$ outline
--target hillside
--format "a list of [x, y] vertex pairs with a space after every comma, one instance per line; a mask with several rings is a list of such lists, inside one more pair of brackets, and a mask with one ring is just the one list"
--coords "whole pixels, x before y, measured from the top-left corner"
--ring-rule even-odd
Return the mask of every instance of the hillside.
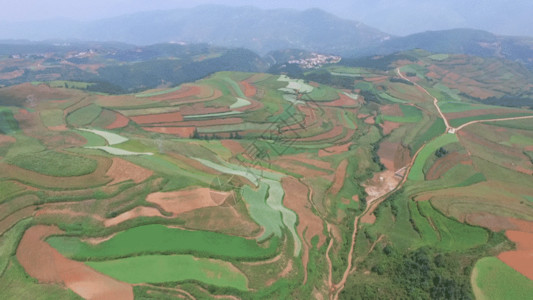
[[404, 37], [397, 37], [384, 42], [376, 47], [372, 47], [365, 52], [369, 55], [382, 54], [390, 54], [396, 52], [419, 48], [436, 53], [459, 53], [477, 56], [505, 58], [509, 60], [520, 62], [533, 69], [533, 38], [523, 37], [519, 37], [499, 36], [485, 31], [469, 29], [452, 29], [454, 30], [432, 31], [414, 34]]
[[[470, 299], [485, 292], [511, 299], [522, 299], [533, 293], [533, 271], [529, 263], [533, 216], [533, 113], [530, 96], [519, 105], [505, 107], [504, 95], [531, 95], [532, 75], [524, 66], [501, 59], [413, 51], [301, 70], [302, 79], [276, 74], [248, 72], [215, 72], [201, 79], [174, 86], [113, 95], [89, 90], [96, 83], [53, 80], [15, 84], [0, 89], [0, 283], [2, 298], [11, 299], [41, 295], [62, 299], [121, 297], [125, 299], [143, 298], [342, 299]], [[116, 70], [108, 77], [131, 76], [181, 60], [207, 62], [246, 50], [161, 45], [117, 51], [113, 66], [95, 68], [96, 74]], [[131, 81], [135, 90], [162, 72], [158, 71]], [[112, 54], [103, 51], [90, 57], [74, 57], [97, 61]], [[308, 55], [298, 51], [274, 54], [280, 58]], [[163, 58], [152, 59], [156, 52]]]
[[10, 38], [39, 40], [55, 38], [103, 41], [116, 41], [141, 45], [170, 42], [205, 43], [227, 47], [244, 47], [265, 55], [268, 51], [292, 48], [338, 54], [349, 53], [359, 48], [374, 45], [389, 37], [389, 35], [361, 23], [342, 19], [318, 9], [313, 9], [302, 11], [284, 9], [264, 10], [252, 7], [235, 7], [204, 5], [197, 8], [147, 12], [85, 23], [61, 20], [53, 22], [6, 24], [0, 27], [0, 39]]

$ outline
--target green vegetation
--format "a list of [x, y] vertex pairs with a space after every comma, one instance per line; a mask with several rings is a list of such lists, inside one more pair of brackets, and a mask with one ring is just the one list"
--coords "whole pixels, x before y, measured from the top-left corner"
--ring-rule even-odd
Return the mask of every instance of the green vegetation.
[[60, 236], [47, 238], [47, 242], [63, 254], [78, 260], [98, 260], [131, 256], [142, 254], [193, 254], [208, 257], [215, 257], [250, 260], [271, 257], [276, 254], [279, 239], [273, 238], [268, 248], [261, 247], [253, 240], [206, 231], [188, 231], [154, 224], [132, 228], [119, 233], [109, 240], [95, 246], [82, 242], [79, 238]]
[[42, 152], [21, 154], [9, 159], [8, 162], [22, 168], [42, 174], [59, 177], [79, 176], [89, 174], [95, 171], [97, 167], [97, 162], [92, 159], [77, 155], [68, 154], [63, 152], [49, 151], [44, 151]]
[[419, 122], [422, 118], [422, 113], [419, 109], [414, 106], [406, 105], [400, 105], [400, 108], [402, 112], [403, 116], [395, 116], [383, 115], [382, 118], [387, 121], [403, 123], [412, 123]]
[[43, 122], [45, 126], [49, 127], [65, 125], [64, 121], [63, 110], [59, 109], [54, 109], [52, 110], [46, 110], [41, 112], [40, 115]]
[[533, 282], [504, 263], [495, 257], [486, 257], [478, 261], [475, 266], [473, 280], [472, 284], [476, 284], [479, 291], [476, 295], [480, 299], [496, 300], [513, 299], [528, 299], [533, 293]]
[[102, 111], [102, 107], [92, 104], [81, 108], [67, 115], [66, 119], [68, 124], [72, 125], [77, 127], [86, 126], [90, 124], [99, 116]]
[[134, 284], [139, 283], [153, 283], [180, 282], [193, 280], [222, 287], [231, 287], [243, 291], [247, 291], [247, 278], [230, 264], [224, 262], [198, 258], [188, 255], [151, 255], [126, 258], [117, 260], [101, 262], [88, 262], [87, 265], [102, 273], [123, 281]]
[[17, 121], [14, 119], [13, 114], [11, 110], [0, 107], [0, 133], [7, 134], [11, 134], [15, 132], [19, 129]]
[[457, 127], [463, 124], [465, 124], [472, 121], [483, 120], [497, 119], [506, 118], [517, 117], [526, 116], [530, 116], [533, 114], [529, 112], [524, 112], [523, 113], [519, 113], [497, 114], [488, 114], [468, 117], [453, 119], [449, 121], [450, 125], [454, 127]]
[[437, 149], [451, 143], [458, 142], [457, 136], [453, 134], [445, 134], [435, 139], [430, 142], [421, 150], [416, 159], [413, 165], [410, 173], [408, 178], [411, 180], [424, 180], [423, 167], [427, 159], [437, 151]]

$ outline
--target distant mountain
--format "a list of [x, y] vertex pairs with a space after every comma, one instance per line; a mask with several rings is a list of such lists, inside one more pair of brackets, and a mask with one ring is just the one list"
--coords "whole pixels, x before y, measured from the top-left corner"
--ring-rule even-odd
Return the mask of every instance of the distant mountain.
[[360, 48], [376, 45], [389, 38], [387, 34], [358, 22], [342, 19], [319, 9], [312, 9], [301, 11], [284, 9], [264, 10], [252, 7], [233, 7], [213, 5], [206, 5], [188, 9], [146, 12], [85, 23], [66, 20], [60, 20], [32, 23], [0, 24], [0, 38], [10, 38], [40, 40], [55, 38], [70, 38], [99, 41], [112, 41], [144, 45], [167, 42], [205, 43], [227, 47], [244, 47], [265, 55], [269, 51], [292, 48], [336, 54], [348, 54]]
[[454, 30], [431, 31], [415, 34], [404, 37], [393, 38], [382, 43], [379, 46], [370, 48], [365, 51], [367, 55], [386, 54], [418, 48], [437, 53], [457, 53], [488, 57], [498, 57], [520, 62], [533, 69], [533, 38], [525, 37], [513, 37], [496, 35], [485, 31], [469, 29], [452, 29]]

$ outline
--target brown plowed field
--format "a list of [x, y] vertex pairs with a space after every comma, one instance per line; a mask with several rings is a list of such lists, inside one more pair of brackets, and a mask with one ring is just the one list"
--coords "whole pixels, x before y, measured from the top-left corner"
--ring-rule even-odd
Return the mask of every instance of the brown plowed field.
[[164, 217], [157, 208], [140, 206], [133, 209], [129, 211], [123, 213], [114, 218], [108, 219], [104, 221], [104, 226], [107, 227], [115, 226], [126, 221], [139, 217]]
[[160, 133], [176, 135], [183, 138], [188, 138], [192, 136], [194, 132], [195, 128], [196, 127], [143, 127], [143, 130]]
[[150, 115], [143, 115], [129, 117], [136, 123], [141, 124], [154, 124], [168, 122], [178, 122], [183, 121], [183, 117], [181, 113], [179, 112], [173, 112], [171, 113], [156, 114]]
[[119, 113], [115, 113], [115, 120], [109, 125], [104, 128], [109, 129], [115, 129], [122, 128], [128, 125], [128, 124], [130, 120], [126, 117], [123, 115]]
[[253, 97], [256, 95], [257, 91], [256, 87], [252, 85], [247, 81], [242, 81], [241, 80], [240, 85], [244, 92], [244, 95], [248, 98]]
[[95, 271], [81, 262], [74, 261], [66, 258], [44, 241], [45, 238], [51, 235], [64, 233], [58, 227], [38, 225], [30, 228], [26, 231], [19, 244], [16, 254], [18, 260], [27, 273], [42, 283], [62, 284], [64, 285], [85, 299], [134, 299], [132, 286], [126, 283], [121, 282]]
[[113, 181], [108, 184], [111, 185], [125, 181], [132, 180], [136, 183], [142, 182], [148, 178], [153, 175], [153, 171], [143, 168], [137, 165], [123, 159], [115, 157], [111, 166], [107, 171], [106, 176], [113, 178]]
[[403, 116], [403, 113], [400, 108], [399, 104], [392, 104], [390, 105], [386, 105], [381, 107], [380, 109], [382, 113], [382, 114], [390, 116]]
[[230, 193], [215, 191], [208, 188], [195, 188], [197, 189], [184, 190], [169, 192], [157, 192], [148, 195], [146, 199], [147, 201], [158, 205], [166, 211], [171, 213], [175, 216], [190, 211], [206, 207], [218, 206], [224, 203]]
[[174, 99], [174, 101], [169, 101], [169, 104], [174, 105], [191, 104], [196, 103], [200, 103], [214, 100], [219, 98], [223, 95], [222, 91], [218, 90], [214, 90], [214, 91], [209, 87], [202, 87], [202, 92], [195, 98], [190, 98]]
[[383, 130], [383, 134], [386, 135], [390, 134], [393, 130], [399, 128], [401, 125], [401, 123], [394, 122], [388, 121], [384, 121], [382, 125], [381, 126]]
[[328, 106], [337, 107], [352, 107], [358, 105], [358, 102], [350, 97], [349, 97], [342, 93], [339, 93], [339, 99], [337, 99], [333, 101], [324, 103], [324, 105]]
[[364, 121], [365, 124], [374, 125], [375, 123], [375, 117], [373, 116], [371, 116], [366, 119]]
[[457, 152], [452, 152], [441, 158], [437, 159], [433, 165], [431, 166], [426, 175], [426, 180], [434, 180], [438, 179], [443, 175], [449, 170], [458, 164], [463, 163], [472, 163], [469, 156], [466, 154], [461, 154]]
[[174, 92], [169, 93], [151, 97], [149, 98], [156, 101], [162, 101], [173, 100], [191, 97], [200, 95], [202, 93], [202, 89], [200, 86], [196, 86], [184, 85], [183, 87], [178, 90]]
[[326, 238], [323, 233], [323, 221], [312, 212], [312, 207], [308, 200], [308, 188], [296, 179], [291, 177], [284, 177], [281, 183], [286, 194], [283, 200], [284, 205], [297, 213], [299, 222], [297, 228], [298, 233], [303, 241], [303, 246], [302, 261], [304, 268], [304, 276], [307, 277], [307, 266], [309, 258], [309, 248], [311, 240], [314, 236], [319, 236], [319, 241], [316, 247], [320, 248], [326, 240]]
[[16, 139], [14, 137], [6, 135], [0, 134], [0, 145], [8, 144], [16, 142]]
[[318, 155], [319, 157], [323, 157], [337, 154], [341, 154], [345, 152], [349, 151], [349, 147], [351, 146], [351, 143], [346, 143], [348, 144], [333, 146], [323, 149], [319, 150]]
[[246, 151], [244, 147], [238, 142], [233, 140], [221, 140], [221, 144], [226, 148], [231, 151], [232, 155], [235, 155], [242, 154]]
[[184, 116], [194, 115], [209, 114], [223, 113], [228, 112], [230, 111], [227, 106], [225, 107], [207, 107], [202, 103], [199, 103], [188, 106], [184, 106], [181, 110], [181, 114]]
[[342, 189], [346, 174], [346, 173], [348, 162], [347, 160], [343, 160], [339, 165], [336, 170], [335, 173], [335, 178], [333, 183], [331, 187], [328, 192], [329, 194], [334, 195], [338, 194], [341, 189]]
[[498, 258], [508, 265], [523, 275], [527, 277], [531, 280], [533, 280], [533, 233], [530, 233], [518, 231], [506, 231], [506, 236], [512, 241], [516, 243], [517, 250], [504, 252], [498, 255]]
[[68, 130], [67, 126], [65, 125], [60, 125], [56, 126], [52, 126], [48, 127], [47, 126], [48, 130], [53, 131], [64, 131]]

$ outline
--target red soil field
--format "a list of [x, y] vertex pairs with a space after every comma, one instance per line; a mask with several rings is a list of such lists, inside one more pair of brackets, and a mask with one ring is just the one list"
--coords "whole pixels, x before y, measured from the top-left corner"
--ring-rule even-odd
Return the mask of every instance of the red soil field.
[[107, 227], [115, 226], [126, 221], [139, 217], [161, 217], [165, 218], [158, 209], [151, 207], [147, 207], [141, 206], [132, 209], [132, 210], [123, 213], [113, 218], [104, 221], [104, 226]]
[[222, 113], [230, 111], [228, 107], [205, 107], [204, 103], [199, 103], [188, 106], [185, 106], [181, 108], [181, 114], [184, 116], [192, 115], [205, 114]]
[[388, 121], [384, 121], [382, 125], [381, 123], [381, 126], [383, 130], [383, 134], [386, 135], [390, 134], [393, 130], [399, 128], [401, 125], [401, 123], [394, 122]]
[[8, 144], [16, 142], [16, 139], [14, 137], [6, 135], [0, 134], [0, 145], [4, 144]]
[[109, 125], [104, 128], [109, 129], [115, 129], [122, 128], [128, 125], [128, 124], [130, 120], [126, 117], [123, 115], [119, 113], [115, 113], [115, 120]]
[[154, 124], [168, 122], [179, 122], [183, 120], [183, 115], [179, 112], [174, 112], [170, 113], [157, 114], [149, 115], [144, 115], [134, 116], [130, 117], [133, 121], [139, 124]]
[[372, 116], [368, 117], [368, 118], [364, 120], [364, 123], [371, 125], [375, 124], [375, 117], [373, 116]]
[[506, 236], [512, 241], [516, 243], [517, 250], [504, 252], [499, 254], [498, 257], [502, 261], [531, 280], [533, 280], [533, 233], [522, 232], [520, 231], [506, 231]]
[[0, 73], [0, 79], [3, 80], [8, 80], [13, 79], [19, 77], [23, 75], [25, 71], [23, 70], [15, 70], [15, 71], [3, 73]]
[[351, 146], [351, 143], [346, 143], [348, 144], [332, 146], [324, 149], [319, 150], [318, 155], [320, 157], [324, 157], [332, 155], [339, 154], [349, 151], [349, 147]]
[[184, 190], [169, 192], [158, 192], [147, 195], [146, 201], [157, 204], [163, 209], [168, 212], [173, 213], [174, 216], [201, 208], [216, 206], [219, 206], [225, 202], [230, 193], [215, 191], [208, 188], [195, 188], [197, 189]]
[[383, 141], [380, 145], [377, 153], [379, 157], [381, 162], [385, 167], [386, 169], [394, 171], [396, 170], [394, 162], [395, 155], [399, 145], [399, 143], [395, 143], [386, 141]]
[[111, 166], [107, 171], [106, 175], [114, 179], [107, 185], [111, 185], [129, 180], [131, 180], [136, 183], [142, 182], [148, 178], [153, 175], [153, 171], [143, 168], [137, 165], [123, 159], [115, 157]]
[[143, 129], [147, 131], [160, 133], [176, 135], [183, 138], [188, 138], [194, 133], [195, 127], [143, 127]]
[[240, 84], [244, 92], [244, 95], [248, 98], [252, 97], [256, 95], [257, 91], [256, 87], [252, 85], [247, 81], [241, 81]]
[[35, 278], [41, 283], [48, 283], [63, 284], [85, 299], [134, 299], [132, 285], [121, 282], [95, 271], [81, 262], [77, 262], [66, 258], [44, 241], [45, 238], [51, 235], [63, 233], [58, 227], [38, 225], [30, 228], [26, 231], [19, 244], [16, 254], [18, 260], [27, 273], [31, 276]]
[[400, 108], [399, 104], [393, 104], [389, 105], [381, 106], [380, 111], [381, 109], [382, 114], [390, 116], [403, 116], [403, 113]]
[[284, 177], [281, 183], [286, 194], [283, 200], [284, 205], [297, 213], [299, 222], [297, 228], [298, 233], [303, 241], [303, 245], [302, 261], [304, 268], [304, 283], [307, 278], [307, 266], [309, 259], [309, 252], [310, 242], [313, 237], [318, 235], [319, 241], [316, 247], [320, 248], [326, 240], [326, 238], [323, 233], [323, 223], [321, 219], [312, 212], [312, 207], [308, 201], [307, 196], [309, 192], [307, 186], [296, 179], [291, 177]]
[[183, 87], [178, 90], [177, 91], [161, 95], [150, 97], [151, 100], [162, 101], [172, 100], [186, 98], [196, 96], [201, 94], [203, 89], [199, 86], [193, 85], [195, 86], [185, 85]]
[[370, 116], [369, 114], [359, 114], [358, 113], [357, 118], [362, 119], [364, 119]]
[[338, 194], [342, 187], [345, 179], [346, 171], [348, 163], [348, 161], [347, 160], [343, 160], [339, 165], [336, 170], [335, 173], [335, 178], [333, 183], [331, 187], [328, 192], [329, 194], [334, 195]]
[[431, 166], [426, 175], [426, 180], [434, 180], [438, 179], [443, 175], [449, 170], [455, 166], [460, 163], [465, 163], [469, 162], [472, 163], [469, 156], [465, 154], [461, 154], [457, 152], [453, 152], [448, 154], [441, 158], [437, 159], [433, 165]]
[[65, 126], [67, 125], [60, 125], [58, 126], [53, 126], [47, 127], [49, 130], [54, 131], [65, 131], [69, 129]]
[[364, 80], [370, 82], [377, 83], [382, 82], [387, 80], [389, 78], [386, 76], [377, 76], [375, 77], [365, 77]]
[[245, 152], [245, 148], [238, 142], [233, 140], [221, 140], [221, 144], [226, 148], [232, 152], [232, 156], [233, 155], [243, 154]]
[[358, 102], [350, 97], [349, 97], [342, 93], [339, 93], [339, 99], [329, 102], [324, 103], [324, 105], [335, 107], [350, 107], [354, 106], [358, 104]]

